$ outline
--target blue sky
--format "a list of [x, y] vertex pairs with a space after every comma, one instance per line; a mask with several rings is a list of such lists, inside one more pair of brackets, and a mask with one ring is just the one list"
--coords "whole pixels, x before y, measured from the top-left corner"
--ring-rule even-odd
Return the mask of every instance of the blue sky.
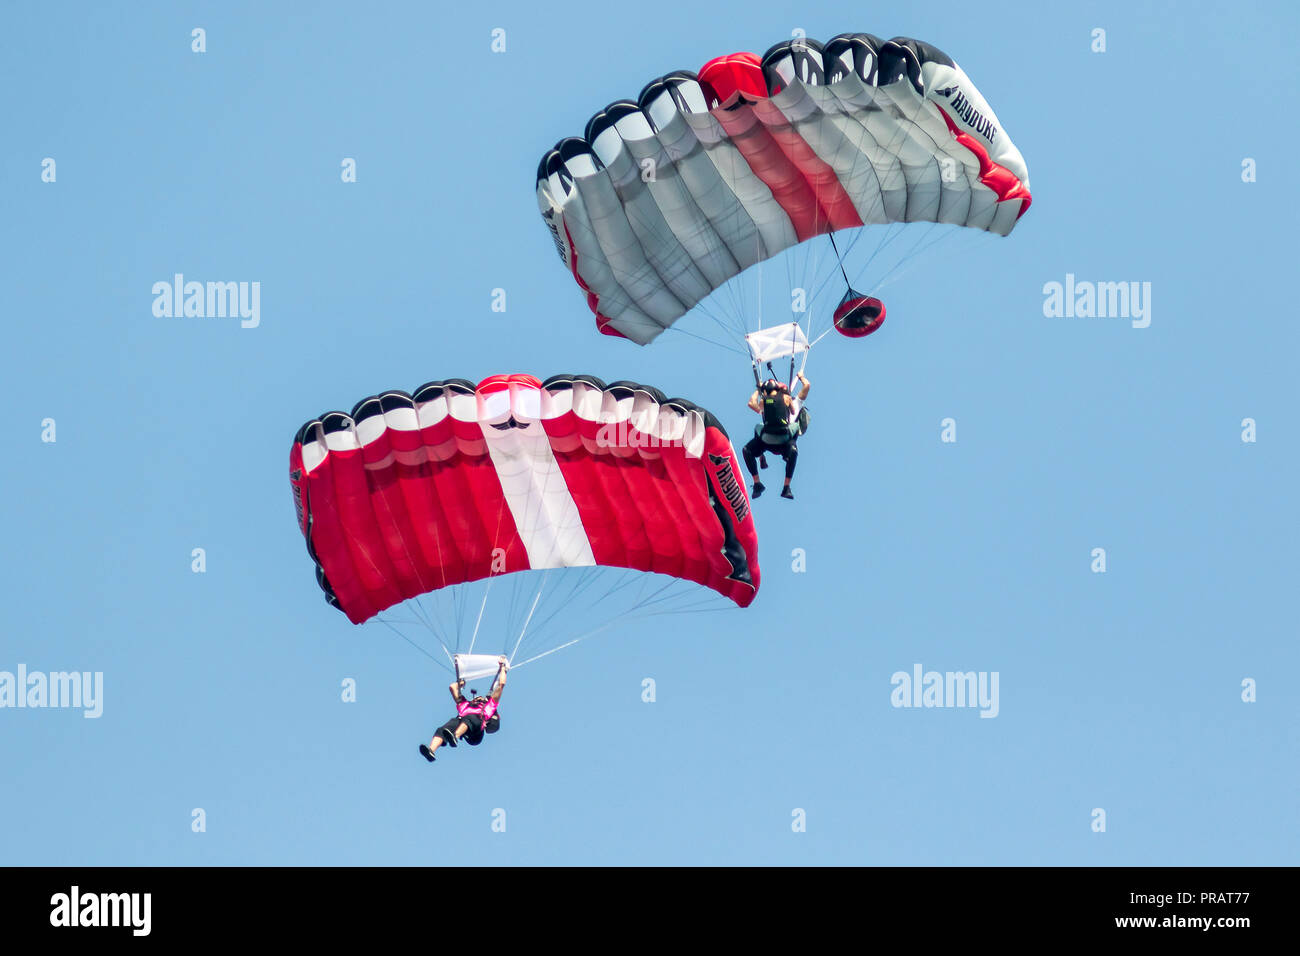
[[[662, 11], [606, 4], [387, 5], [382, 15], [339, 3], [309, 15], [256, 3], [10, 6], [0, 22], [7, 339], [3, 350], [3, 670], [104, 672], [103, 716], [68, 710], [0, 709], [2, 864], [1293, 864], [1297, 861], [1296, 430], [1294, 175], [1297, 12], [1286, 4], [894, 5], [873, 10], [751, 0]], [[715, 410], [737, 439], [750, 429], [748, 363], [723, 350], [672, 332], [647, 349], [598, 335], [535, 210], [534, 173], [541, 151], [653, 76], [736, 50], [762, 51], [798, 28], [819, 39], [850, 30], [923, 38], [954, 56], [993, 105], [1029, 164], [1035, 204], [1008, 240], [943, 242], [885, 290], [890, 319], [867, 341], [826, 338], [811, 358], [813, 428], [803, 443], [795, 500], [755, 502], [765, 583], [749, 610], [634, 621], [516, 672], [504, 702], [502, 734], [427, 766], [415, 746], [448, 716], [445, 672], [382, 628], [355, 628], [323, 602], [295, 523], [287, 479], [287, 448], [302, 421], [380, 390], [443, 377], [579, 371], [652, 383]], [[152, 285], [179, 272], [196, 279], [260, 281], [262, 323], [154, 317]], [[1044, 285], [1070, 273], [1082, 280], [1151, 282], [1151, 323], [1044, 317]], [[891, 707], [891, 675], [914, 668], [999, 673], [999, 713]], [[356, 158], [358, 183], [339, 182], [343, 158]], [[206, 29], [207, 53], [190, 52], [192, 28]], [[940, 421], [956, 419], [958, 441], [940, 442]], [[764, 309], [779, 314], [785, 293], [769, 287]], [[507, 312], [490, 311], [492, 289], [506, 289]], [[191, 573], [191, 549], [206, 550], [206, 572]], [[1107, 572], [1091, 572], [1092, 549], [1106, 549]], [[1257, 421], [1257, 442], [1241, 441], [1243, 418]], [[490, 52], [495, 27], [506, 30], [506, 53]], [[57, 161], [57, 182], [41, 182], [44, 158]], [[1091, 52], [1093, 29], [1106, 30], [1106, 53]]]

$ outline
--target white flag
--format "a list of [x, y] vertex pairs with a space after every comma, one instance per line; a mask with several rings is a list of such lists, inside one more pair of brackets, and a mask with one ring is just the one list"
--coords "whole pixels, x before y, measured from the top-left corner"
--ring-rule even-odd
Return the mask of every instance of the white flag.
[[765, 329], [746, 335], [746, 340], [754, 362], [760, 364], [803, 353], [809, 351], [810, 345], [797, 321], [786, 324]]
[[471, 681], [496, 675], [499, 667], [499, 657], [494, 655], [468, 654], [455, 654], [454, 659], [458, 679]]

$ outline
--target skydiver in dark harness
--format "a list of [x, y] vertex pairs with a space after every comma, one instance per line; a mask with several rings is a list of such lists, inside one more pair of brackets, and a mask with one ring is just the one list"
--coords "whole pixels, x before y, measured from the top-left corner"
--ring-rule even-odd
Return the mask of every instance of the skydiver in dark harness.
[[809, 394], [811, 384], [801, 371], [796, 377], [803, 385], [798, 397], [793, 397], [785, 385], [773, 379], [764, 382], [750, 397], [748, 407], [762, 416], [762, 422], [755, 426], [753, 438], [744, 446], [742, 453], [753, 482], [752, 498], [757, 499], [766, 488], [758, 477], [758, 462], [767, 467], [764, 455], [769, 452], [780, 455], [785, 462], [785, 479], [781, 497], [793, 500], [790, 484], [798, 458], [797, 439], [804, 429], [806, 420], [802, 413], [802, 404]]

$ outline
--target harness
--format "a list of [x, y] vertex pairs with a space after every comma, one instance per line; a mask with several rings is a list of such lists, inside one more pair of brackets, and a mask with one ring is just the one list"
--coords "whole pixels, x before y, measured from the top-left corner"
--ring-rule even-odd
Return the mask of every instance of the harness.
[[784, 393], [764, 395], [763, 402], [761, 434], [765, 439], [769, 437], [779, 439], [778, 444], [790, 440], [794, 437], [794, 432], [790, 425], [790, 411], [784, 400]]
[[497, 711], [496, 703], [490, 699], [480, 704], [468, 700], [457, 704], [458, 717], [463, 717], [471, 714], [479, 716], [486, 723]]

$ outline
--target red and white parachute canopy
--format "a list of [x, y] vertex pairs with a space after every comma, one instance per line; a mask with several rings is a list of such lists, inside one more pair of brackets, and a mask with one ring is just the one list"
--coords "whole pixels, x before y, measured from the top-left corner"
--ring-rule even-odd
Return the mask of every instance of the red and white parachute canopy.
[[[807, 38], [779, 43], [762, 56], [741, 52], [711, 60], [697, 74], [683, 69], [650, 81], [635, 100], [616, 101], [592, 117], [583, 136], [563, 139], [542, 158], [536, 180], [540, 210], [565, 264], [585, 293], [600, 330], [646, 345], [713, 291], [745, 269], [816, 236], [873, 224], [922, 221], [958, 225], [1006, 236], [1032, 202], [1026, 163], [980, 92], [953, 59], [929, 44], [902, 36], [888, 41], [861, 32], [837, 36], [824, 45]], [[869, 322], [835, 322], [847, 335], [865, 335], [883, 316], [872, 311]], [[878, 302], [854, 293], [841, 303], [841, 312]]]
[[297, 434], [290, 453], [290, 475], [300, 525], [328, 600], [357, 624], [402, 601], [441, 588], [522, 570], [606, 566], [665, 574], [709, 587], [743, 607], [752, 603], [760, 582], [755, 528], [736, 458], [725, 431], [709, 412], [684, 399], [670, 399], [653, 387], [627, 382], [607, 384], [592, 376], [558, 375], [545, 381], [519, 374], [493, 376], [477, 384], [458, 379], [428, 383], [411, 394], [396, 390], [363, 399], [350, 414], [333, 412], [307, 422]]

